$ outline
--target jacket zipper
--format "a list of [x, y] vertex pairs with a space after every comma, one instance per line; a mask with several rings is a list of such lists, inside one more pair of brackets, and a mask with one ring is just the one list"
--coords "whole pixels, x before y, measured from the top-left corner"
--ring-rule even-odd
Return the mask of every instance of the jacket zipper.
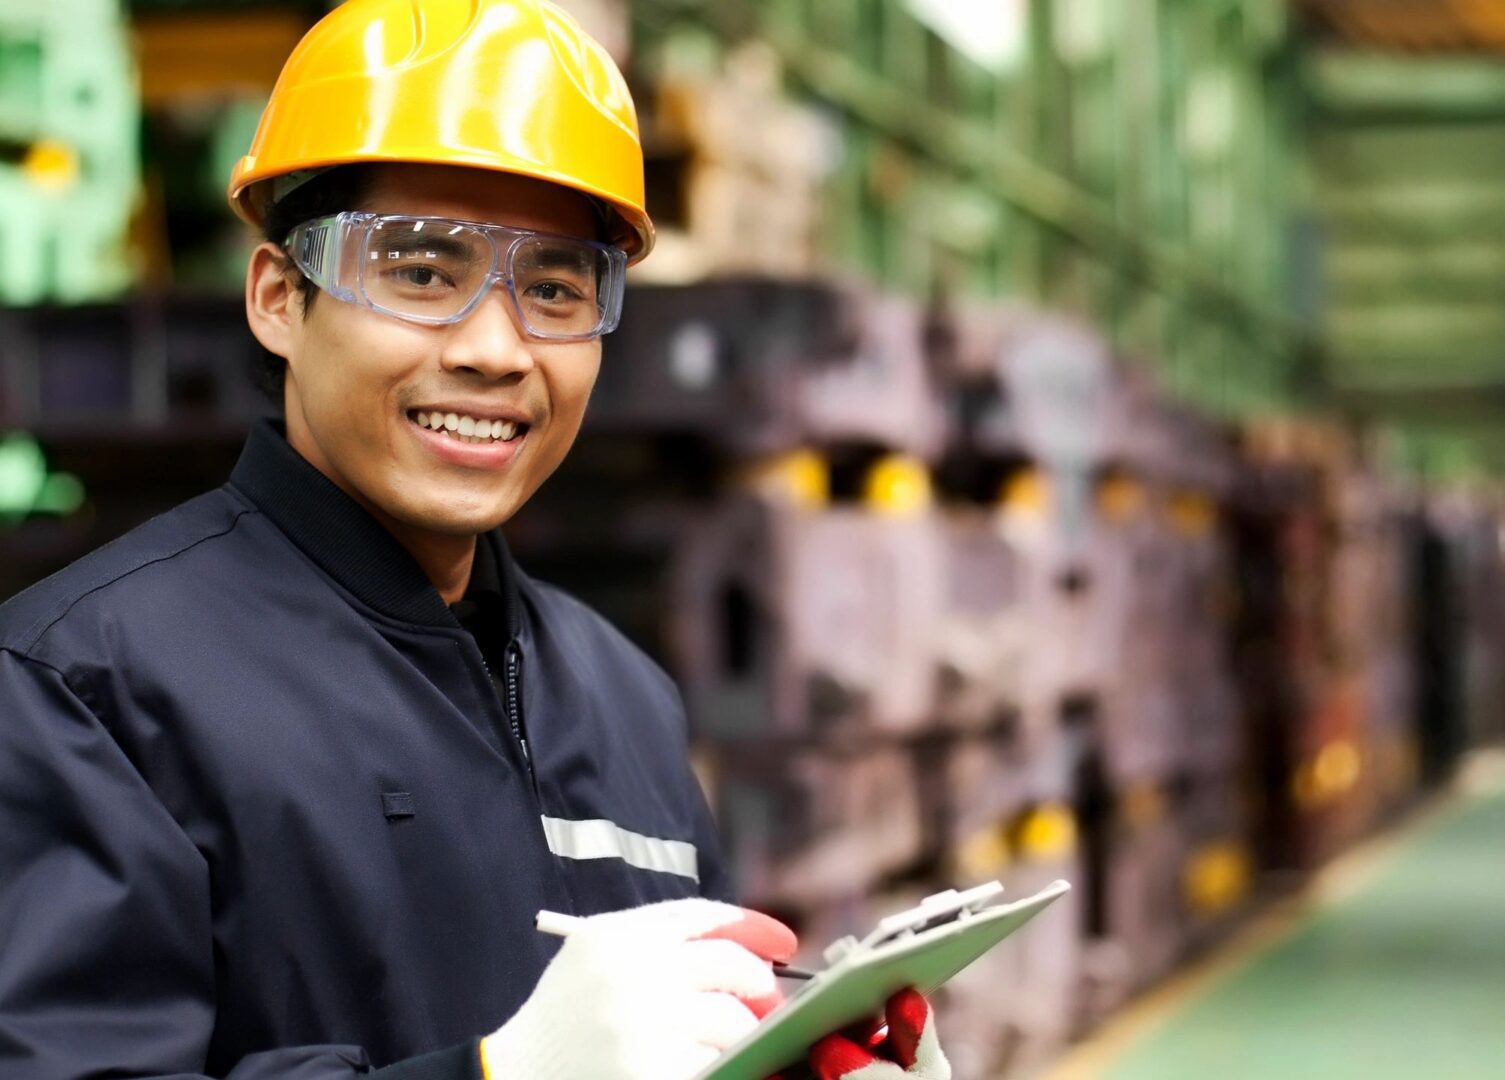
[[[537, 793], [537, 784], [533, 769], [530, 753], [522, 724], [519, 687], [521, 663], [520, 650], [514, 640], [507, 645], [505, 660], [503, 705], [510, 731], [518, 747], [532, 787]], [[486, 681], [489, 686], [496, 687], [496, 681], [484, 652], [478, 648], [483, 670], [486, 675]]]
[[[549, 840], [544, 822], [543, 801], [526, 736], [522, 713], [520, 684], [522, 663], [522, 651], [517, 639], [509, 640], [504, 656], [504, 704], [509, 726], [520, 750], [538, 814], [537, 825], [546, 848], [552, 851], [553, 847]], [[577, 909], [568, 882], [558, 866], [560, 859], [554, 858], [555, 880], [561, 894], [557, 902], [564, 904], [560, 909], [569, 912]]]
[[519, 686], [521, 662], [521, 653], [514, 638], [508, 645], [505, 653], [506, 663], [505, 678], [506, 696], [505, 704], [509, 725], [521, 751], [524, 762], [529, 771], [530, 779], [533, 779], [531, 757], [522, 723]]

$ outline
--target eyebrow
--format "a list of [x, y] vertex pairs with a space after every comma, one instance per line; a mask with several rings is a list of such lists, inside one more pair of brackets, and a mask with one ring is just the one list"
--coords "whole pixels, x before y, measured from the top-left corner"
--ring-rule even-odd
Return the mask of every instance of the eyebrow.
[[535, 246], [527, 249], [526, 264], [531, 267], [542, 270], [574, 270], [593, 274], [599, 264], [594, 249], [583, 246], [574, 246], [565, 241], [557, 241], [544, 246]]

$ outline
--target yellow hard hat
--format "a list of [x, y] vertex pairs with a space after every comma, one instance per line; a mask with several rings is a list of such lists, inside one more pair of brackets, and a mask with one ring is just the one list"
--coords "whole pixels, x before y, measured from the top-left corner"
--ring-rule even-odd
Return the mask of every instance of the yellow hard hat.
[[232, 209], [244, 220], [259, 227], [283, 177], [284, 185], [310, 170], [360, 162], [408, 162], [458, 165], [501, 171], [559, 184], [597, 198], [609, 211], [613, 241], [636, 263], [652, 249], [655, 231], [645, 209], [643, 159], [636, 114], [625, 80], [608, 54], [570, 16], [545, 0], [347, 0], [310, 29], [284, 65], [248, 152], [234, 167], [228, 193]]

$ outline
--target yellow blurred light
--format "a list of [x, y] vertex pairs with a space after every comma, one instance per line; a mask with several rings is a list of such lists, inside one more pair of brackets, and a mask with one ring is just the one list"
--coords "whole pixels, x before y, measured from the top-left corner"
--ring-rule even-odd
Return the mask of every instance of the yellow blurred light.
[[1002, 509], [1008, 513], [1040, 518], [1047, 516], [1053, 500], [1048, 479], [1039, 469], [1025, 469], [1010, 475], [1000, 487], [999, 502]]
[[1345, 794], [1355, 786], [1361, 773], [1361, 755], [1356, 745], [1349, 740], [1338, 740], [1327, 745], [1320, 751], [1314, 764], [1314, 769], [1318, 784], [1336, 797]]
[[30, 147], [21, 162], [21, 172], [35, 186], [44, 191], [52, 193], [62, 193], [76, 184], [80, 173], [80, 162], [76, 152], [65, 144], [50, 140], [41, 140]]
[[889, 517], [912, 517], [924, 512], [932, 504], [932, 486], [929, 472], [922, 461], [903, 455], [889, 455], [878, 461], [867, 474], [863, 495], [864, 503], [870, 510]]
[[1098, 485], [1096, 502], [1100, 516], [1112, 524], [1124, 524], [1139, 516], [1146, 504], [1146, 492], [1142, 484], [1131, 478], [1123, 476], [1116, 476], [1105, 479]]
[[961, 842], [956, 853], [957, 868], [964, 877], [975, 880], [992, 879], [1009, 866], [1012, 855], [1005, 829], [996, 825], [977, 830]]
[[1034, 861], [1058, 861], [1070, 856], [1076, 850], [1078, 833], [1076, 819], [1069, 807], [1060, 803], [1045, 803], [1028, 813], [1017, 827], [1017, 843], [1020, 854], [1025, 858]]
[[812, 450], [802, 449], [752, 464], [743, 475], [743, 484], [769, 497], [787, 501], [806, 509], [818, 509], [830, 504], [830, 468], [825, 459]]
[[1190, 539], [1200, 539], [1210, 534], [1217, 524], [1218, 514], [1215, 502], [1208, 496], [1194, 492], [1183, 492], [1172, 496], [1167, 510], [1173, 528], [1181, 535]]
[[1293, 777], [1292, 794], [1299, 808], [1309, 811], [1319, 809], [1349, 793], [1356, 785], [1362, 773], [1362, 756], [1357, 746], [1350, 740], [1335, 740], [1322, 747], [1314, 757], [1300, 766]]
[[1184, 871], [1183, 886], [1187, 907], [1196, 915], [1211, 916], [1228, 911], [1247, 895], [1252, 877], [1252, 862], [1247, 846], [1236, 840], [1224, 840], [1207, 844], [1195, 852], [1188, 860]]

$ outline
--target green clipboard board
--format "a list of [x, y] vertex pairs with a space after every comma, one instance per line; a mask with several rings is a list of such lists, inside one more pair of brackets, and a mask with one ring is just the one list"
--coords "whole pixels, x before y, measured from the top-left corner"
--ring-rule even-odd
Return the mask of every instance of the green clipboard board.
[[825, 953], [830, 964], [773, 1011], [753, 1031], [700, 1074], [695, 1080], [761, 1080], [803, 1060], [809, 1047], [824, 1035], [880, 1014], [889, 995], [911, 985], [927, 995], [1015, 931], [1070, 889], [1068, 882], [1058, 880], [1031, 897], [1008, 903], [993, 903], [1004, 891], [996, 881], [961, 893], [950, 891], [928, 898], [917, 907], [884, 919], [862, 942], [850, 937], [836, 943]]

